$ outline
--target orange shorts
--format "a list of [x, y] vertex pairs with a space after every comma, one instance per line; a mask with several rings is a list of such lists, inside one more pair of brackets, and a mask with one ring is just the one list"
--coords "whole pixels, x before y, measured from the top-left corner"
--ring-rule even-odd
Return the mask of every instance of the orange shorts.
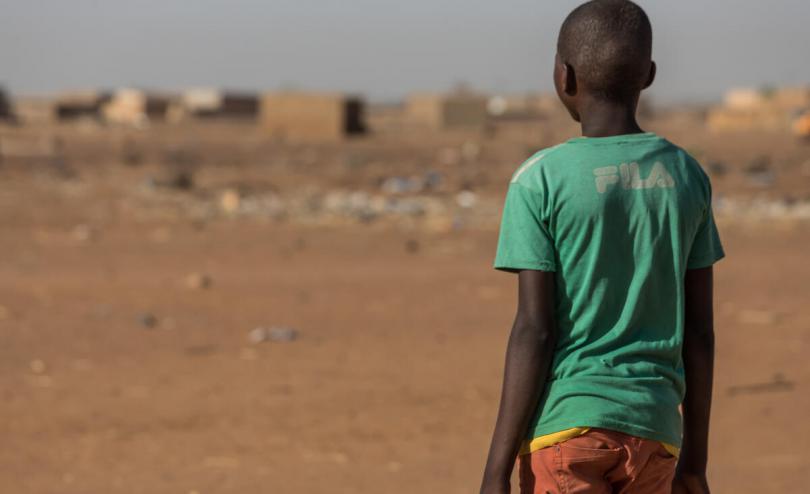
[[668, 452], [661, 443], [605, 429], [592, 429], [582, 435], [520, 457], [519, 463], [520, 489], [521, 494], [572, 494], [577, 493], [600, 494], [670, 494], [677, 458]]

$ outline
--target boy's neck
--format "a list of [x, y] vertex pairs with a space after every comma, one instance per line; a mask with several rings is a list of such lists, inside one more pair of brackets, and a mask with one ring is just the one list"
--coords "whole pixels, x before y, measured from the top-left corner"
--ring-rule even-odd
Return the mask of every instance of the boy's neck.
[[583, 100], [580, 111], [580, 120], [583, 137], [607, 137], [619, 135], [642, 133], [644, 132], [636, 121], [636, 112], [637, 102], [627, 103], [613, 102], [586, 96]]

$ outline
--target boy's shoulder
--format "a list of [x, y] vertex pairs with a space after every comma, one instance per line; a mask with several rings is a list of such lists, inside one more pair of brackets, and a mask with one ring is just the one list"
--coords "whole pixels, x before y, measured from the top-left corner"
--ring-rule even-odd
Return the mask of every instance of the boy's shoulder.
[[511, 177], [510, 184], [517, 184], [531, 188], [538, 183], [538, 177], [542, 175], [544, 168], [548, 167], [552, 163], [557, 161], [556, 158], [560, 155], [560, 151], [564, 149], [568, 143], [564, 142], [553, 146], [539, 150], [522, 163], [518, 167]]
[[679, 145], [664, 137], [659, 137], [663, 144], [667, 147], [670, 152], [677, 154], [683, 157], [685, 162], [686, 162], [690, 165], [700, 167], [699, 161], [686, 149]]
[[709, 175], [704, 170], [698, 159], [693, 156], [689, 151], [682, 147], [665, 138], [661, 138], [663, 142], [667, 145], [668, 151], [680, 158], [679, 162], [685, 166], [687, 174], [697, 178], [704, 188], [711, 188]]
[[570, 169], [571, 161], [579, 161], [583, 156], [583, 148], [576, 143], [576, 139], [570, 139], [554, 145], [537, 151], [520, 165], [513, 174], [509, 185], [516, 184], [532, 189], [543, 188], [550, 176], [556, 176]]

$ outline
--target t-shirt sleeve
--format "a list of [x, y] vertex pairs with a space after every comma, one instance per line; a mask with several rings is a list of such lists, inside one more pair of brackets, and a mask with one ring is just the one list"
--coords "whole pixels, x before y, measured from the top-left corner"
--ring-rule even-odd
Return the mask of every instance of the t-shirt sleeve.
[[725, 256], [724, 252], [714, 218], [711, 206], [709, 206], [699, 227], [690, 250], [687, 265], [687, 269], [698, 269], [708, 267], [714, 264]]
[[497, 269], [512, 272], [523, 270], [556, 271], [554, 244], [546, 223], [541, 216], [542, 194], [516, 182], [511, 184], [508, 190], [504, 207], [494, 267]]

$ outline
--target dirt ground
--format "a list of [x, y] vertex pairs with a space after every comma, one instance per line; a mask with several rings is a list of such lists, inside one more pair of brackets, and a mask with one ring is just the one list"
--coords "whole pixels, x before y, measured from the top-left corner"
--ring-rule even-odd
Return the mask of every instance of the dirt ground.
[[[8, 494], [165, 493], [476, 493], [497, 405], [504, 349], [515, 305], [515, 278], [491, 269], [498, 219], [481, 227], [431, 229], [408, 223], [307, 224], [250, 217], [195, 219], [132, 214], [118, 181], [139, 184], [144, 172], [119, 166], [116, 173], [79, 169], [80, 180], [61, 182], [49, 175], [0, 171], [0, 490]], [[801, 493], [810, 486], [810, 392], [810, 312], [806, 306], [810, 297], [810, 221], [719, 219], [728, 257], [716, 269], [717, 366], [710, 475], [716, 493]], [[288, 326], [299, 331], [295, 341], [250, 342], [254, 327]], [[491, 172], [459, 172], [458, 180], [491, 181], [495, 204], [508, 175], [506, 165]], [[807, 176], [798, 179], [780, 176], [788, 192], [802, 197]], [[218, 177], [215, 167], [201, 174], [201, 188]], [[210, 277], [210, 287], [193, 279], [195, 273]], [[329, 178], [341, 185], [347, 171]]]

